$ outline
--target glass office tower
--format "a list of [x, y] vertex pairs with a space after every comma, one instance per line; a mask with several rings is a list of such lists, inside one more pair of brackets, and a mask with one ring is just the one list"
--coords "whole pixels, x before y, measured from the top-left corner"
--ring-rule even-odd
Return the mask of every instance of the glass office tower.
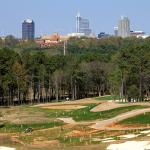
[[80, 15], [80, 13], [78, 13], [76, 17], [76, 32], [79, 33], [83, 33], [87, 36], [89, 36], [91, 34], [91, 30], [89, 24], [89, 20], [87, 19], [82, 18]]
[[35, 25], [34, 21], [30, 19], [28, 19], [24, 20], [24, 22], [22, 24], [22, 39], [25, 40], [33, 40], [35, 36]]

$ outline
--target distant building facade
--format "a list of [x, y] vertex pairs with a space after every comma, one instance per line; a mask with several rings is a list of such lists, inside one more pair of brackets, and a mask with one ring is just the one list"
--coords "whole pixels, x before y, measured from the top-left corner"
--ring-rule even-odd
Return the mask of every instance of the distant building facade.
[[78, 13], [76, 17], [76, 32], [79, 33], [83, 33], [86, 35], [84, 36], [89, 36], [91, 33], [92, 32], [90, 28], [90, 24], [88, 19], [85, 19], [80, 16], [80, 13]]
[[114, 27], [114, 36], [117, 37], [118, 35], [118, 27]]
[[119, 21], [118, 24], [118, 36], [124, 38], [131, 36], [130, 35], [130, 19], [129, 21], [128, 17], [124, 17], [122, 16]]
[[70, 38], [67, 36], [63, 36], [57, 33], [53, 33], [52, 35], [44, 35], [37, 39], [35, 39], [35, 42], [41, 47], [49, 47], [53, 46], [62, 45], [62, 42], [63, 44], [65, 40], [66, 41]]
[[70, 33], [66, 36], [71, 37], [77, 37], [78, 38], [85, 37], [85, 34], [83, 33]]
[[145, 34], [145, 32], [143, 31], [130, 31], [130, 36], [133, 37], [138, 37], [146, 35]]
[[22, 39], [25, 40], [33, 40], [35, 37], [35, 25], [34, 21], [30, 19], [27, 19], [23, 21], [22, 26]]
[[106, 32], [100, 32], [98, 35], [98, 37], [99, 39], [104, 38], [109, 38], [110, 36], [111, 35], [104, 33]]

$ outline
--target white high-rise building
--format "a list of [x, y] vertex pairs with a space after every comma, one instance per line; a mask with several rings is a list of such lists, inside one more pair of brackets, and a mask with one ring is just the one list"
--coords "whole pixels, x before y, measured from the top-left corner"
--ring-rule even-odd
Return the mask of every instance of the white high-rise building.
[[88, 19], [85, 19], [80, 16], [80, 13], [78, 13], [76, 17], [76, 32], [79, 33], [83, 33], [86, 35], [84, 36], [89, 36], [91, 33], [92, 32], [90, 28], [89, 21]]
[[114, 36], [117, 37], [118, 35], [118, 27], [114, 27]]
[[119, 21], [118, 24], [118, 36], [124, 38], [131, 36], [130, 35], [130, 19], [129, 21], [128, 17], [124, 17], [122, 16]]

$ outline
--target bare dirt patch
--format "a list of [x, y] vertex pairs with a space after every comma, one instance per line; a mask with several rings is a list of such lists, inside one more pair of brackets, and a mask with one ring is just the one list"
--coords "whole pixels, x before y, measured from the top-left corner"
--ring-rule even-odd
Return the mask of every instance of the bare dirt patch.
[[138, 105], [145, 106], [150, 106], [150, 103], [117, 103], [113, 101], [106, 101], [97, 106], [92, 109], [91, 112], [96, 112], [105, 111], [118, 108], [123, 107], [134, 106]]
[[75, 105], [54, 105], [52, 106], [42, 106], [41, 108], [49, 109], [60, 110], [74, 110], [84, 108], [87, 106]]
[[53, 106], [57, 106], [66, 105], [70, 106], [68, 105], [80, 105], [78, 106], [82, 105], [81, 106], [89, 104], [100, 104], [100, 102], [94, 99], [90, 98], [85, 98], [87, 99], [83, 99], [74, 101], [66, 101], [62, 102], [50, 103], [41, 104], [33, 106], [34, 107], [46, 107], [49, 106], [47, 107]]
[[47, 146], [51, 146], [55, 145], [55, 146], [59, 145], [59, 141], [58, 140], [44, 141], [35, 140], [32, 144], [32, 147], [34, 147], [38, 148], [36, 147], [40, 148], [47, 147]]
[[51, 120], [50, 118], [45, 115], [45, 113], [41, 112], [35, 112], [29, 109], [25, 109], [21, 107], [12, 107], [14, 108], [1, 109], [0, 112], [1, 112], [3, 116], [1, 117], [1, 121], [5, 121], [16, 124], [33, 124], [46, 122], [50, 122]]
[[75, 130], [74, 130], [71, 132], [66, 134], [66, 137], [79, 137], [87, 135], [87, 133], [81, 131]]
[[[98, 121], [93, 125], [89, 127], [100, 130], [106, 130], [107, 128], [107, 130], [111, 129], [108, 127], [113, 124], [115, 124], [119, 122], [128, 118], [134, 117], [134, 116], [148, 112], [150, 112], [150, 108], [146, 108], [146, 109], [135, 110], [122, 114], [119, 115], [113, 118], [105, 120], [99, 121]], [[149, 128], [148, 126], [147, 128]]]
[[68, 124], [78, 124], [71, 118], [58, 118], [58, 120], [60, 120]]

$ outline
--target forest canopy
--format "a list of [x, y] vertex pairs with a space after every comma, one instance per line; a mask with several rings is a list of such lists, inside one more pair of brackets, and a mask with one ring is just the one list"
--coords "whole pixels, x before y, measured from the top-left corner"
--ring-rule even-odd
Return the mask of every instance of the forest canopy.
[[62, 100], [68, 97], [73, 100], [87, 97], [104, 95], [106, 94], [119, 95], [121, 100], [125, 99], [126, 101], [131, 102], [132, 100], [137, 101], [143, 101], [148, 99], [150, 95], [150, 38], [145, 39], [129, 38], [124, 39], [111, 37], [106, 39], [97, 39], [83, 38], [79, 39], [73, 38], [67, 42], [67, 52], [65, 56], [63, 54], [63, 45], [55, 46], [48, 48], [39, 48], [34, 41], [23, 42], [12, 36], [8, 36], [5, 40], [0, 39], [0, 105], [12, 105], [25, 103], [48, 102], [55, 100]]

